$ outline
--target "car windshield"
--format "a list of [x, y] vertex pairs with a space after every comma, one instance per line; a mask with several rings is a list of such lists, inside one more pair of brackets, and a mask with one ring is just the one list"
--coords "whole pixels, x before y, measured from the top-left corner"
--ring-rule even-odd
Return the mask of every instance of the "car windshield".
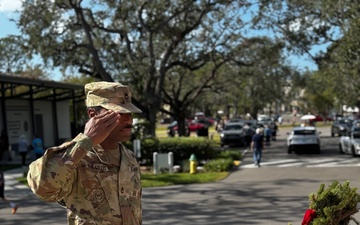
[[340, 124], [347, 125], [348, 123], [348, 121], [346, 120], [339, 120], [338, 123]]
[[294, 133], [296, 135], [314, 135], [315, 134], [315, 130], [295, 130]]
[[226, 126], [225, 126], [224, 130], [238, 130], [242, 129], [242, 126], [240, 125], [228, 125]]

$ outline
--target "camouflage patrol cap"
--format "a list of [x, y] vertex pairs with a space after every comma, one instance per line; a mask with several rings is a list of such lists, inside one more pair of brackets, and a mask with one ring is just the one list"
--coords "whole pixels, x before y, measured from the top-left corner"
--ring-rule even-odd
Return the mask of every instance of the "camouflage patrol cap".
[[117, 82], [108, 82], [103, 81], [99, 82], [95, 82], [89, 83], [85, 85], [86, 103], [87, 107], [97, 106], [101, 106], [107, 109], [122, 113], [141, 113], [142, 111], [131, 103], [131, 92], [128, 86], [123, 85]]

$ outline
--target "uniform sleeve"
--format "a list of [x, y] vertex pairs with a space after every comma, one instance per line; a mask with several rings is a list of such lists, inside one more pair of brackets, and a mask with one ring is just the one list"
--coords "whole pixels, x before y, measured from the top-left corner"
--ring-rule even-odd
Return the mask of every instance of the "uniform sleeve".
[[30, 164], [27, 179], [29, 185], [31, 189], [38, 197], [40, 199], [47, 202], [53, 202], [61, 200], [71, 191], [72, 185], [76, 176], [76, 168], [80, 161], [92, 147], [92, 143], [90, 138], [84, 134], [80, 134], [70, 142], [66, 143], [59, 147], [50, 148], [45, 152], [44, 156], [38, 159]]

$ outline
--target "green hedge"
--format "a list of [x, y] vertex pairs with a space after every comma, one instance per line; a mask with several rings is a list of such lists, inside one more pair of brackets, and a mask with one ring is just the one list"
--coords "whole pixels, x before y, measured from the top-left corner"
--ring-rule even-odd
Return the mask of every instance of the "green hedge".
[[[149, 138], [141, 140], [141, 161], [148, 165], [153, 165], [153, 153], [156, 152], [161, 153], [165, 153], [172, 152], [174, 157], [174, 164], [181, 165], [184, 160], [188, 160], [192, 154], [196, 154], [195, 155], [200, 165], [202, 161], [214, 159], [217, 155], [211, 141], [206, 138], [194, 137], [174, 137], [170, 138], [166, 138], [156, 139]], [[123, 144], [130, 149], [133, 150], [133, 146], [132, 142], [127, 142]]]
[[241, 160], [242, 156], [242, 153], [238, 150], [227, 150], [225, 151], [218, 152], [220, 153], [215, 157], [218, 158], [231, 158], [233, 160]]
[[232, 170], [234, 166], [234, 161], [237, 160], [241, 160], [242, 156], [242, 153], [238, 150], [225, 150], [227, 151], [222, 151], [217, 154], [215, 159], [208, 161], [204, 166], [205, 171], [208, 172], [223, 172]]
[[210, 172], [221, 172], [230, 171], [233, 167], [233, 160], [230, 158], [218, 158], [220, 159], [215, 159], [210, 161], [204, 165], [204, 167], [205, 171]]
[[[197, 161], [197, 165], [203, 165], [206, 172], [217, 172], [230, 171], [234, 165], [234, 160], [240, 160], [242, 157], [241, 151], [237, 150], [218, 151], [215, 149], [212, 141], [206, 138], [196, 137], [174, 137], [170, 138], [160, 138], [162, 139], [149, 138], [141, 140], [141, 159], [142, 163], [148, 166], [153, 166], [153, 152], [164, 153], [172, 152], [174, 157], [174, 165], [180, 165], [185, 172], [189, 170], [189, 159], [191, 154], [195, 154]], [[123, 144], [133, 151], [132, 142], [128, 142]]]

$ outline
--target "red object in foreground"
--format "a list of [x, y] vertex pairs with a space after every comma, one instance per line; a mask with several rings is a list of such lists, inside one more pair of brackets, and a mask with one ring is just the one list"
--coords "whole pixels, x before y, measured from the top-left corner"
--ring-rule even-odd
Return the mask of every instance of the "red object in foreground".
[[317, 215], [315, 210], [311, 209], [307, 209], [304, 215], [303, 220], [301, 224], [302, 225], [309, 225], [310, 221], [311, 223], [312, 221]]

